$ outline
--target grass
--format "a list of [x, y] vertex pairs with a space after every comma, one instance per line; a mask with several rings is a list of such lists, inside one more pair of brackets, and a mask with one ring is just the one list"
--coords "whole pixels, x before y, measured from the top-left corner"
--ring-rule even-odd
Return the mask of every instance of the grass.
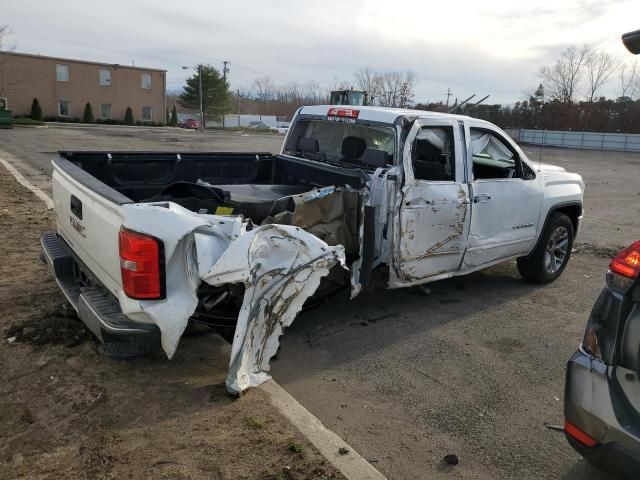
[[260, 429], [264, 426], [263, 422], [258, 419], [254, 417], [246, 417], [245, 419], [248, 426], [254, 429]]
[[303, 447], [294, 441], [290, 440], [287, 447], [291, 452], [297, 453], [301, 453], [304, 451]]
[[13, 124], [16, 125], [34, 125], [32, 126], [44, 125], [44, 122], [25, 117], [16, 117], [18, 118], [13, 118]]

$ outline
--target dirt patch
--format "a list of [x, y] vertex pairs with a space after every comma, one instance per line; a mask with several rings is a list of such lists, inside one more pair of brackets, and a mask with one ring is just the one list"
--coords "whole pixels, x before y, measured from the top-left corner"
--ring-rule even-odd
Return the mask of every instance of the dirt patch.
[[616, 248], [599, 246], [586, 243], [579, 243], [574, 246], [572, 254], [584, 255], [589, 256], [601, 258], [611, 258], [615, 257], [621, 248]]
[[39, 259], [39, 234], [54, 229], [54, 217], [30, 192], [18, 185], [4, 169], [0, 169], [0, 239], [4, 259], [0, 266], [0, 438], [0, 478], [141, 479], [272, 479], [343, 478], [270, 403], [266, 393], [257, 389], [238, 399], [228, 396], [224, 384], [230, 347], [220, 337], [209, 332], [191, 335], [184, 339], [174, 359], [170, 361], [160, 355], [128, 362], [108, 360], [97, 353], [97, 343], [70, 309], [47, 268]]

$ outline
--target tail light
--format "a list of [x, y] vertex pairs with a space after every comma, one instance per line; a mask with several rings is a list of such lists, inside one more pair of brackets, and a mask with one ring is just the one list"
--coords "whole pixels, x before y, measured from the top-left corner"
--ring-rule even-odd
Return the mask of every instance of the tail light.
[[565, 433], [583, 445], [587, 447], [593, 447], [599, 443], [575, 425], [568, 421], [565, 421], [564, 428]]
[[327, 114], [330, 117], [339, 117], [346, 118], [357, 119], [359, 115], [359, 109], [343, 108], [330, 108]]
[[120, 229], [119, 236], [119, 250], [122, 282], [124, 293], [130, 298], [143, 300], [160, 299], [165, 298], [164, 259], [163, 243], [154, 237], [123, 228]]
[[627, 290], [640, 275], [640, 241], [637, 241], [628, 247], [620, 251], [610, 263], [607, 275], [607, 284], [613, 290], [619, 293], [625, 293]]

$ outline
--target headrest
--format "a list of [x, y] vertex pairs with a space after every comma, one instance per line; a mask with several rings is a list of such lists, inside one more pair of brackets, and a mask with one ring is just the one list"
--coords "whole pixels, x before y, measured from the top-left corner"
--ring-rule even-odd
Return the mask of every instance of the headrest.
[[300, 137], [298, 141], [298, 151], [309, 152], [314, 153], [319, 151], [319, 144], [317, 139], [309, 137]]
[[347, 158], [354, 159], [360, 158], [364, 152], [367, 147], [365, 140], [359, 137], [349, 136], [344, 138], [341, 149], [342, 155]]
[[370, 148], [366, 148], [362, 156], [362, 163], [372, 166], [377, 167], [383, 167], [390, 163], [390, 155], [386, 152], [382, 150], [374, 149]]

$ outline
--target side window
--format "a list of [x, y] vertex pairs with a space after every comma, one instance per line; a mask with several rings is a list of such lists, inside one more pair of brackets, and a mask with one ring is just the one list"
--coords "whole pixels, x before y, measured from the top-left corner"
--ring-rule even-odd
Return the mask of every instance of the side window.
[[473, 160], [473, 179], [490, 179], [521, 178], [521, 165], [520, 160], [514, 152], [496, 135], [490, 131], [470, 128], [471, 136], [471, 148]]
[[412, 159], [414, 176], [416, 179], [436, 181], [455, 181], [455, 159], [453, 131], [452, 127], [426, 127], [421, 129], [415, 139], [412, 151]]

